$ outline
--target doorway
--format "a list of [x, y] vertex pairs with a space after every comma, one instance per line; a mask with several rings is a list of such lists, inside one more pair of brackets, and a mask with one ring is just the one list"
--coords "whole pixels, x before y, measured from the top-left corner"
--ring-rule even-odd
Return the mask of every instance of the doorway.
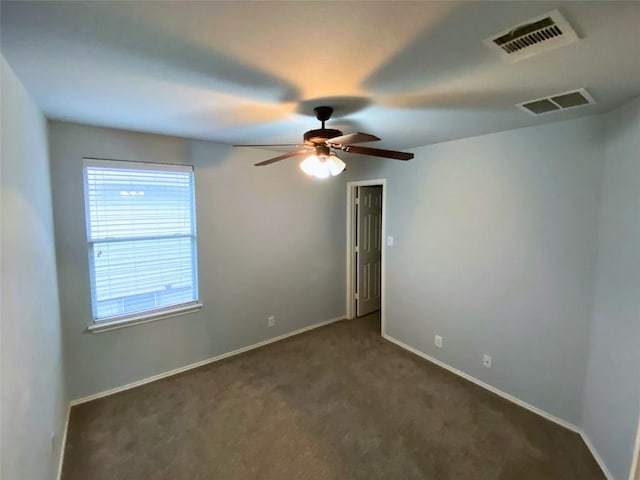
[[385, 288], [385, 214], [386, 204], [385, 179], [349, 182], [347, 183], [347, 296], [346, 315], [350, 320], [376, 311], [380, 312], [381, 334], [385, 335]]

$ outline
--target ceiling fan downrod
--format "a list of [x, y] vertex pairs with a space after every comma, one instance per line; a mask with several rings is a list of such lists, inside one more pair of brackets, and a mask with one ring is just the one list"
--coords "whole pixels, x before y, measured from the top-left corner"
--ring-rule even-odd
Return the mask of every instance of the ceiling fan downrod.
[[313, 146], [325, 144], [327, 140], [343, 135], [342, 131], [335, 129], [325, 128], [325, 122], [329, 120], [334, 110], [329, 106], [318, 106], [313, 109], [317, 119], [322, 123], [321, 129], [315, 129], [305, 132], [303, 137], [306, 144]]

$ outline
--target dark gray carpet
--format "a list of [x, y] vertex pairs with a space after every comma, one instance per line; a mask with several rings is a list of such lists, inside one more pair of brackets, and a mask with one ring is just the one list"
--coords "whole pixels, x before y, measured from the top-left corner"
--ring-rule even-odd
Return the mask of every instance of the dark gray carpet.
[[343, 321], [228, 359], [102, 399], [72, 408], [62, 476], [63, 480], [162, 480], [231, 479], [235, 480], [338, 479], [442, 479], [584, 480], [605, 478], [579, 436], [501, 398], [387, 342], [379, 336], [379, 318], [376, 314], [359, 320]]

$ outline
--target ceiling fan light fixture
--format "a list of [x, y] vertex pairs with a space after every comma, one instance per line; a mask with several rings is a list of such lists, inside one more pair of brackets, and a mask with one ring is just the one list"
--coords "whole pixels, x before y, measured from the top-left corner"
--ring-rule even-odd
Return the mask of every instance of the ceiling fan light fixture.
[[302, 162], [300, 166], [303, 171], [308, 175], [321, 179], [327, 178], [331, 175], [327, 163], [324, 158], [320, 158], [320, 157], [314, 154], [309, 157]]
[[312, 155], [308, 157], [300, 163], [300, 168], [308, 175], [322, 179], [340, 174], [345, 168], [346, 164], [333, 153], [327, 156], [325, 155]]
[[315, 155], [311, 155], [305, 159], [300, 163], [300, 167], [302, 171], [308, 175], [313, 176], [315, 169], [315, 163], [317, 162], [317, 158]]
[[344, 162], [333, 153], [332, 152], [325, 162], [328, 166], [330, 172], [333, 177], [341, 173], [345, 169], [346, 165]]

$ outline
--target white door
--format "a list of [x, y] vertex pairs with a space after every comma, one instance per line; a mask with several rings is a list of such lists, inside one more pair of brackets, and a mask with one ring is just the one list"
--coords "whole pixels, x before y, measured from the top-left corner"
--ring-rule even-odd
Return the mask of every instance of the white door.
[[381, 277], [382, 231], [382, 186], [363, 186], [358, 188], [358, 194], [356, 204], [356, 273], [357, 277], [356, 308], [356, 316], [362, 316], [380, 309], [381, 303]]

